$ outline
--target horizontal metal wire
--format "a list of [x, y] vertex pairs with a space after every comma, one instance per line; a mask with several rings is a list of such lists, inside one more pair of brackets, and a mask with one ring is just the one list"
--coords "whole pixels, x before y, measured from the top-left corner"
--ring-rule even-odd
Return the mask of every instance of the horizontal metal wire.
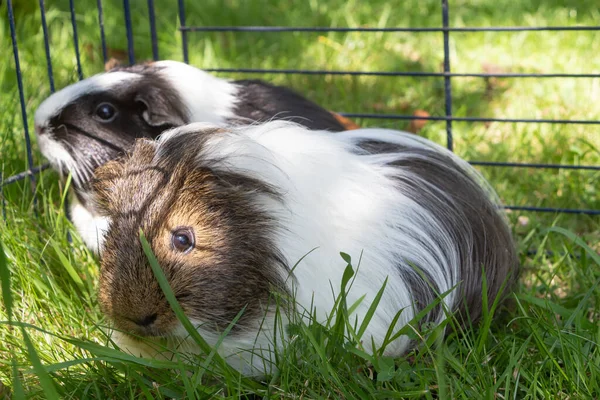
[[463, 73], [441, 72], [421, 72], [417, 71], [413, 72], [401, 71], [366, 71], [344, 70], [316, 70], [294, 69], [271, 69], [249, 68], [206, 68], [205, 71], [219, 73], [240, 73], [263, 74], [290, 74], [313, 75], [341, 75], [364, 76], [391, 76], [414, 77], [460, 77], [501, 78], [600, 78], [600, 73], [586, 73], [580, 74], [558, 73], [536, 74], [538, 73]]
[[561, 208], [541, 207], [519, 206], [505, 206], [504, 208], [509, 210], [520, 211], [542, 212], [551, 213], [558, 213], [579, 214], [596, 215], [600, 215], [600, 210], [594, 209], [579, 209]]
[[468, 162], [472, 165], [482, 166], [499, 167], [511, 167], [524, 168], [547, 169], [561, 169], [584, 170], [595, 170], [600, 171], [600, 166], [582, 165], [554, 164], [532, 163], [523, 163], [501, 162], [472, 161]]
[[540, 252], [537, 250], [530, 249], [525, 253], [529, 256], [532, 256], [543, 255], [547, 257], [567, 257], [571, 258], [580, 259], [581, 257], [581, 253], [584, 251], [575, 252], [573, 248], [570, 252], [555, 252], [548, 250], [547, 250]]
[[467, 117], [426, 116], [420, 116], [396, 114], [363, 113], [353, 113], [339, 112], [339, 114], [346, 117], [355, 118], [380, 119], [411, 120], [420, 119], [418, 120], [448, 121], [448, 120], [464, 122], [491, 122], [514, 123], [539, 123], [562, 124], [579, 124], [600, 125], [600, 120], [564, 120], [542, 119], [524, 119], [502, 118]]
[[409, 32], [413, 33], [424, 32], [512, 32], [535, 31], [600, 31], [600, 26], [553, 26], [531, 27], [524, 26], [488, 27], [414, 27], [395, 27], [385, 28], [363, 27], [296, 27], [274, 26], [182, 26], [178, 29], [188, 32]]
[[48, 169], [51, 166], [48, 164], [43, 164], [43, 165], [36, 167], [31, 168], [31, 169], [14, 175], [1, 182], [0, 188], [16, 182], [37, 174], [44, 170]]

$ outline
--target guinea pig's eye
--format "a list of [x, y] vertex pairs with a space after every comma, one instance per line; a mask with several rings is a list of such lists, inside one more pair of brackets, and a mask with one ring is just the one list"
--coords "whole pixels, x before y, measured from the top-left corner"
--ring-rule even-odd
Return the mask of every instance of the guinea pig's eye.
[[194, 248], [195, 244], [195, 240], [194, 233], [192, 228], [186, 227], [180, 227], [172, 231], [171, 242], [173, 249], [179, 252], [186, 253], [190, 251]]
[[108, 103], [102, 103], [97, 106], [97, 107], [95, 111], [95, 115], [103, 122], [109, 122], [113, 121], [117, 114], [117, 110], [116, 109], [112, 104]]

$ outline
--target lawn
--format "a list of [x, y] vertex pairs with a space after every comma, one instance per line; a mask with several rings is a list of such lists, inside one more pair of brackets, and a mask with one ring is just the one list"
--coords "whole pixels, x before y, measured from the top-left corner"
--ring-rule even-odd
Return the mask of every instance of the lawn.
[[[339, 326], [295, 325], [295, 339], [278, 361], [280, 372], [265, 382], [242, 379], [215, 359], [162, 362], [139, 360], [106, 347], [105, 320], [99, 310], [95, 291], [99, 263], [75, 235], [68, 241], [70, 226], [61, 208], [64, 188], [51, 170], [37, 176], [37, 207], [26, 180], [2, 188], [6, 217], [0, 220], [0, 264], [3, 300], [0, 310], [0, 399], [12, 392], [13, 398], [173, 398], [258, 396], [272, 398], [544, 398], [577, 399], [600, 398], [600, 216], [512, 211], [509, 215], [520, 250], [523, 273], [515, 295], [480, 324], [464, 332], [452, 330], [444, 343], [423, 342], [418, 350], [397, 361], [379, 357], [367, 362], [365, 356], [351, 351], [337, 334]], [[188, 34], [190, 63], [201, 68], [245, 68], [441, 72], [444, 59], [442, 33], [194, 32]], [[185, 7], [188, 26], [248, 25], [364, 27], [440, 27], [441, 0], [363, 1], [188, 0]], [[450, 49], [452, 72], [563, 73], [600, 73], [600, 31], [541, 32], [452, 32]], [[600, 78], [452, 78], [453, 113], [460, 117], [600, 120]], [[600, 125], [453, 122], [454, 150], [466, 160], [584, 165], [600, 165]], [[349, 113], [411, 114], [421, 109], [433, 116], [445, 115], [443, 78], [334, 75], [266, 74], [253, 76], [290, 86], [329, 109]], [[506, 205], [600, 209], [600, 170], [586, 170], [481, 167]], [[450, 0], [450, 26], [600, 26], [600, 8], [596, 0]], [[25, 144], [5, 0], [0, 7], [0, 171], [4, 179], [27, 168]], [[30, 131], [35, 108], [50, 93], [38, 1], [16, 0], [15, 13], [20, 58]], [[78, 80], [68, 0], [50, 0], [46, 3], [54, 81], [57, 89]], [[96, 0], [80, 0], [75, 2], [83, 75], [88, 76], [103, 70]], [[177, 10], [174, 1], [155, 0], [160, 58], [183, 60]], [[104, 0], [104, 22], [110, 55], [126, 58], [127, 44], [122, 1]], [[135, 1], [132, 10], [135, 55], [138, 61], [153, 58], [146, 2]], [[445, 145], [445, 122], [429, 121], [418, 133]], [[410, 121], [368, 118], [356, 120], [360, 125], [410, 129]], [[32, 137], [35, 166], [44, 163]], [[249, 74], [221, 74], [227, 77], [245, 77]]]

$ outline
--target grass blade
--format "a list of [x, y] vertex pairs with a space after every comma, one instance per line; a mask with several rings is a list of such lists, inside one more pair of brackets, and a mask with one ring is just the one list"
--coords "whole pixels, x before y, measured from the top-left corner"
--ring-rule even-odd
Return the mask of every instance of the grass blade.
[[13, 358], [12, 362], [13, 392], [13, 396], [15, 400], [26, 399], [18, 368], [15, 360]]
[[148, 259], [150, 265], [161, 289], [164, 293], [166, 298], [177, 317], [183, 325], [185, 329], [207, 355], [213, 350], [210, 347], [197, 331], [195, 327], [191, 323], [183, 311], [176, 298], [149, 244], [142, 231], [140, 229], [140, 238], [143, 249]]
[[579, 237], [574, 233], [566, 229], [559, 227], [554, 226], [549, 228], [548, 227], [548, 231], [558, 233], [568, 238], [585, 250], [594, 261], [596, 263], [600, 266], [600, 255], [589, 246], [584, 240]]
[[40, 359], [34, 346], [30, 338], [25, 329], [21, 329], [24, 341], [28, 351], [29, 359], [37, 376], [39, 380], [45, 395], [45, 398], [50, 399], [59, 399], [58, 393], [52, 379], [42, 364]]
[[155, 276], [166, 298], [175, 314], [186, 330], [206, 356], [211, 356], [218, 364], [223, 371], [230, 377], [240, 378], [239, 372], [230, 367], [216, 351], [214, 351], [202, 337], [187, 317], [178, 302], [149, 244], [142, 231], [140, 229], [140, 239], [145, 253]]
[[75, 269], [70, 261], [56, 243], [55, 241], [51, 240], [50, 244], [56, 253], [59, 259], [61, 264], [67, 272], [73, 281], [80, 289], [84, 289], [84, 284], [79, 275]]
[[357, 333], [357, 339], [361, 339], [369, 324], [380, 302], [387, 284], [388, 279], [386, 278], [381, 288], [373, 300], [367, 312], [364, 317], [360, 327]]
[[204, 361], [202, 365], [202, 370], [199, 374], [198, 379], [199, 382], [204, 372], [208, 370], [208, 366], [209, 366], [212, 359], [218, 355], [217, 351], [225, 337], [228, 335], [239, 319], [243, 314], [245, 310], [245, 306], [236, 316], [227, 327], [220, 336], [214, 347], [213, 347], [208, 355]]
[[3, 248], [2, 241], [0, 241], [0, 277], [2, 293], [3, 302], [6, 309], [9, 321], [12, 319], [12, 308], [13, 302], [11, 290], [11, 274], [8, 265], [7, 259]]

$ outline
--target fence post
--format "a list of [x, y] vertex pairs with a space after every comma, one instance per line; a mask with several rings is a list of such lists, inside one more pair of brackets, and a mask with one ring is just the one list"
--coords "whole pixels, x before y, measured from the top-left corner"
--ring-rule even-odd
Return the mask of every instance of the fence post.
[[12, 0], [7, 0], [8, 14], [12, 43], [19, 94], [22, 120], [23, 124], [27, 155], [28, 173], [30, 181], [31, 190], [33, 197], [34, 212], [37, 216], [36, 180], [32, 170], [33, 166], [33, 161], [31, 143], [28, 127], [27, 115], [22, 78], [17, 41], [14, 14], [12, 6]]
[[184, 0], [178, 0], [179, 8], [180, 29], [182, 38], [182, 47], [184, 62], [189, 63], [188, 49], [187, 32], [184, 28], [186, 27], [185, 15]]
[[133, 37], [133, 33], [131, 17], [130, 3], [129, 0], [123, 0], [124, 8], [124, 15], [125, 19], [126, 31], [128, 46], [128, 60], [130, 65], [133, 65], [135, 62], [134, 48]]
[[450, 71], [451, 73], [450, 64], [449, 35], [449, 9], [448, 0], [442, 0], [442, 19], [444, 31], [443, 30], [444, 46], [444, 71], [445, 75], [444, 80], [445, 108], [447, 140], [447, 148], [452, 151], [453, 149], [452, 122], [452, 93]]

